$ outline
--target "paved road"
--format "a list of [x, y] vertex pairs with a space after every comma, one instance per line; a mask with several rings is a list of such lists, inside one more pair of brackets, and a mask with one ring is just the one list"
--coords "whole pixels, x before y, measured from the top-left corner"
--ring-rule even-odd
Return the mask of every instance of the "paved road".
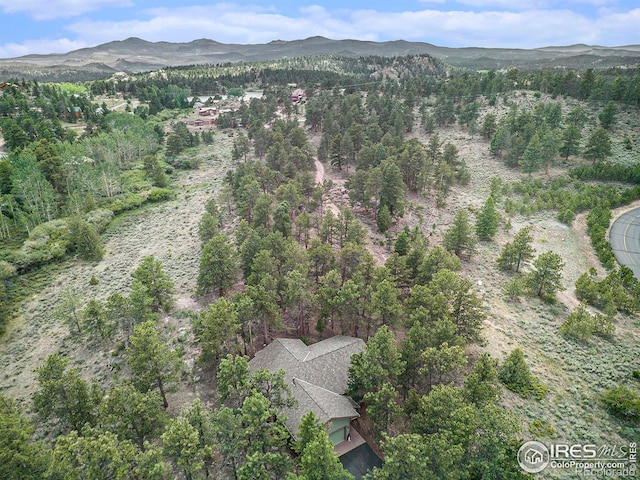
[[623, 214], [615, 220], [610, 230], [609, 238], [613, 251], [619, 263], [627, 266], [633, 271], [636, 278], [640, 279], [640, 208], [636, 208]]

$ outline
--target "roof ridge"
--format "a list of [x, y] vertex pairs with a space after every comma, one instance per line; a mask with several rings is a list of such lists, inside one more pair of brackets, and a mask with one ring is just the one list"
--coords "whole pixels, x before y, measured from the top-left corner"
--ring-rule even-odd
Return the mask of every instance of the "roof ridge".
[[[299, 342], [308, 349], [309, 347], [303, 342], [299, 339], [284, 339], [278, 338], [275, 340], [282, 345], [285, 349], [291, 355], [297, 360], [301, 360], [293, 351], [288, 348], [286, 344], [283, 340], [291, 340], [295, 341], [296, 340]], [[308, 357], [308, 352], [307, 355]], [[306, 360], [306, 355], [305, 358]]]
[[[340, 350], [348, 347], [352, 345], [357, 342], [358, 338], [353, 338], [352, 340], [338, 347], [322, 353], [313, 357], [309, 360], [313, 360], [317, 358], [320, 358], [326, 355], [334, 353]], [[316, 345], [318, 345], [323, 342], [330, 339], [326, 339], [309, 346], [310, 350]], [[308, 353], [303, 362], [306, 362], [309, 355]], [[329, 338], [335, 338], [334, 336]], [[311, 350], [308, 352], [311, 353]], [[347, 337], [341, 336], [345, 338]]]
[[[305, 393], [312, 401], [325, 415], [326, 416], [331, 417], [331, 416], [316, 400], [305, 388], [301, 386], [302, 389]], [[322, 388], [315, 385], [302, 379], [297, 378], [293, 376], [293, 381], [296, 382], [300, 382], [305, 383], [309, 385], [314, 386], [318, 388]], [[333, 393], [335, 392], [330, 392]]]
[[315, 384], [300, 378], [293, 377], [296, 378], [296, 381], [300, 381], [319, 389], [323, 390], [337, 396], [341, 397], [345, 395], [343, 395], [326, 388]]

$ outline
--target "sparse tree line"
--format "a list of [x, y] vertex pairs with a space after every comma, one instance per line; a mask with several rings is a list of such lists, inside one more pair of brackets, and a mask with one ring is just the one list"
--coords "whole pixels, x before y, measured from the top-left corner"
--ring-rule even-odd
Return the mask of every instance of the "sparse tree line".
[[356, 169], [349, 177], [347, 183], [351, 203], [354, 207], [374, 212], [380, 232], [387, 232], [393, 218], [404, 215], [405, 192], [431, 193], [437, 197], [439, 205], [443, 203], [452, 185], [456, 183], [465, 184], [469, 182], [469, 173], [463, 159], [459, 157], [457, 148], [453, 144], [441, 142], [438, 135], [434, 134], [426, 146], [414, 139], [405, 140], [405, 135], [413, 129], [413, 103], [391, 97], [369, 94], [364, 101], [360, 95], [335, 96], [325, 95], [310, 99], [306, 109], [306, 125], [312, 129], [322, 128], [322, 137], [318, 151], [318, 158], [329, 163], [334, 168], [349, 173], [349, 168]]

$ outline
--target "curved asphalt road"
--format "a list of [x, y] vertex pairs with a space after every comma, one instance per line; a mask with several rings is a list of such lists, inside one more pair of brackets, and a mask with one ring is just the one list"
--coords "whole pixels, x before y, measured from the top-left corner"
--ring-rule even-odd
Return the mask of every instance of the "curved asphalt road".
[[609, 240], [616, 258], [620, 264], [628, 266], [633, 272], [636, 278], [640, 280], [640, 207], [624, 213], [616, 219], [611, 227], [609, 234]]

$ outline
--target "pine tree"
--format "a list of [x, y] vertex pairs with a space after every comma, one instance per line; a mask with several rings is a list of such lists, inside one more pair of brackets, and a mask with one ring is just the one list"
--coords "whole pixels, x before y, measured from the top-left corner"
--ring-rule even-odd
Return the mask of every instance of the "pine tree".
[[126, 362], [131, 370], [135, 380], [135, 385], [144, 392], [157, 387], [162, 399], [165, 408], [169, 407], [166, 396], [167, 387], [178, 381], [180, 372], [182, 368], [182, 363], [175, 351], [170, 349], [169, 345], [161, 339], [156, 327], [156, 321], [147, 321], [136, 326], [130, 340], [131, 344], [126, 356]]
[[604, 128], [600, 127], [595, 130], [592, 133], [589, 137], [585, 146], [583, 154], [586, 159], [591, 160], [593, 164], [604, 159], [612, 154], [612, 147], [611, 140], [607, 132]]
[[197, 429], [193, 426], [183, 417], [179, 417], [171, 420], [162, 436], [163, 449], [166, 455], [172, 458], [176, 465], [181, 468], [187, 480], [192, 480], [195, 478], [194, 474], [204, 468], [204, 458], [207, 453], [206, 449], [201, 449], [199, 435]]
[[515, 234], [512, 241], [505, 244], [497, 261], [498, 265], [501, 270], [519, 272], [521, 266], [532, 258], [535, 250], [532, 245], [533, 239], [531, 235], [531, 227], [528, 226], [523, 228]]
[[464, 380], [464, 390], [466, 398], [477, 406], [480, 407], [487, 404], [493, 404], [500, 398], [500, 388], [497, 383], [498, 379], [497, 365], [497, 361], [485, 352], [480, 357], [473, 365], [471, 371]]
[[455, 253], [460, 259], [465, 253], [468, 259], [474, 254], [477, 242], [476, 238], [471, 229], [468, 212], [465, 210], [459, 210], [454, 218], [454, 222], [450, 228], [445, 232], [443, 242], [446, 249]]
[[523, 172], [530, 174], [528, 175], [539, 170], [544, 160], [544, 156], [543, 145], [540, 137], [536, 132], [527, 145], [521, 158], [519, 164]]
[[351, 356], [351, 365], [348, 372], [349, 380], [349, 395], [360, 398], [367, 392], [379, 389], [383, 384], [388, 383], [395, 385], [398, 379], [404, 370], [405, 364], [395, 343], [395, 334], [386, 326], [381, 326], [374, 336], [370, 338], [363, 352]]
[[290, 207], [288, 201], [283, 201], [278, 203], [274, 211], [273, 216], [273, 230], [282, 233], [283, 237], [288, 238], [291, 236], [292, 228], [292, 221], [290, 215]]
[[208, 293], [212, 290], [217, 290], [220, 297], [234, 284], [237, 273], [236, 256], [234, 251], [224, 235], [216, 235], [207, 242], [204, 246], [201, 255], [198, 279], [197, 278], [198, 291], [202, 294]]
[[384, 233], [390, 228], [392, 219], [389, 208], [385, 205], [380, 208], [376, 217], [376, 221], [378, 228], [379, 232]]
[[385, 205], [389, 210], [390, 215], [402, 217], [404, 214], [404, 199], [407, 189], [403, 181], [401, 171], [395, 163], [389, 160], [385, 160], [381, 165], [382, 177], [382, 181], [379, 198], [379, 206], [381, 210]]
[[229, 350], [230, 346], [236, 342], [236, 337], [239, 331], [240, 327], [237, 317], [237, 313], [234, 303], [223, 297], [209, 305], [209, 309], [201, 311], [194, 323], [193, 330], [201, 349], [201, 359], [205, 361], [212, 361], [216, 364], [220, 357], [224, 352]]
[[100, 406], [100, 424], [111, 432], [115, 433], [122, 439], [127, 439], [136, 443], [140, 450], [144, 451], [146, 442], [154, 438], [162, 429], [166, 421], [166, 413], [162, 408], [162, 401], [159, 394], [152, 392], [140, 392], [132, 385], [128, 383], [121, 383], [109, 391], [104, 401]]
[[520, 348], [516, 348], [507, 356], [499, 370], [498, 376], [501, 382], [509, 389], [519, 394], [525, 398], [532, 394], [536, 394], [536, 398], [542, 398], [546, 390], [531, 373], [529, 367], [524, 358], [524, 353]]
[[157, 314], [161, 310], [167, 312], [171, 309], [173, 302], [174, 284], [170, 277], [165, 273], [161, 261], [156, 259], [152, 256], [146, 256], [142, 261], [133, 274], [133, 278], [145, 286], [147, 293], [152, 300], [151, 305], [151, 310]]
[[78, 256], [84, 260], [93, 261], [98, 261], [102, 259], [105, 252], [101, 238], [94, 228], [81, 218], [77, 216], [73, 216], [68, 219], [67, 223], [69, 231], [69, 242], [71, 247], [71, 251], [78, 254]]
[[618, 109], [616, 103], [611, 99], [605, 106], [599, 116], [600, 123], [601, 127], [609, 131], [613, 126], [615, 122]]
[[96, 409], [102, 395], [95, 384], [91, 386], [81, 378], [77, 369], [66, 370], [69, 360], [57, 353], [49, 356], [44, 364], [36, 370], [39, 388], [33, 395], [34, 409], [42, 418], [47, 419], [53, 417], [61, 421], [65, 428], [72, 429], [79, 431], [87, 424], [92, 425], [96, 423]]
[[297, 440], [293, 449], [300, 455], [299, 461], [300, 465], [300, 475], [298, 478], [306, 480], [350, 480], [354, 478], [344, 468], [338, 459], [334, 452], [333, 446], [329, 440], [326, 431], [312, 412], [303, 415]]
[[561, 281], [564, 264], [559, 254], [549, 251], [539, 255], [533, 263], [533, 269], [526, 275], [526, 283], [537, 296], [542, 296], [553, 297], [557, 291], [562, 288]]
[[560, 153], [567, 161], [570, 155], [577, 155], [580, 151], [580, 143], [582, 136], [580, 130], [574, 125], [569, 125], [564, 131], [562, 135], [562, 143], [560, 149]]
[[206, 244], [209, 240], [215, 236], [220, 234], [220, 227], [218, 222], [210, 213], [206, 212], [202, 216], [198, 226], [198, 234], [200, 239], [203, 244]]
[[0, 394], [0, 478], [5, 479], [38, 480], [45, 478], [44, 474], [47, 467], [50, 450], [47, 446], [39, 441], [32, 441], [32, 436], [35, 428], [32, 422], [23, 412], [16, 401]]
[[491, 240], [496, 234], [499, 222], [499, 215], [496, 208], [493, 196], [489, 196], [483, 205], [477, 216], [476, 223], [476, 234], [479, 239], [484, 240]]

